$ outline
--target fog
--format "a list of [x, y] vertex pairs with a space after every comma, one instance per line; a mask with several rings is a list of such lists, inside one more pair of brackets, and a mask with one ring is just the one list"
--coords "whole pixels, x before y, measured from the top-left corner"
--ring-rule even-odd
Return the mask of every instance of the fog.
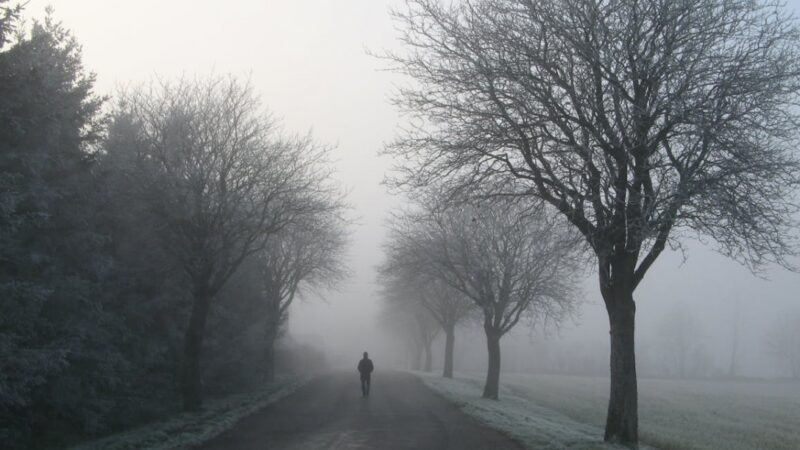
[[[279, 117], [288, 130], [311, 130], [318, 141], [336, 145], [337, 176], [348, 190], [353, 219], [347, 261], [351, 276], [336, 289], [306, 296], [292, 306], [288, 331], [294, 339], [321, 347], [332, 364], [354, 367], [362, 351], [369, 351], [378, 369], [403, 366], [405, 359], [379, 322], [380, 297], [376, 269], [382, 260], [388, 215], [404, 203], [399, 197], [391, 195], [381, 183], [392, 162], [378, 153], [393, 136], [401, 119], [388, 100], [395, 86], [404, 81], [385, 70], [387, 64], [367, 53], [400, 48], [388, 10], [400, 2], [367, 0], [168, 1], [110, 1], [104, 0], [54, 1], [30, 0], [25, 16], [41, 18], [48, 3], [83, 46], [85, 66], [96, 73], [98, 91], [112, 95], [118, 87], [160, 77], [165, 79], [214, 73], [229, 73], [249, 78], [269, 109]], [[766, 352], [765, 337], [775, 318], [800, 311], [800, 275], [769, 266], [759, 278], [742, 266], [715, 253], [713, 245], [688, 240], [685, 255], [671, 250], [658, 260], [636, 292], [639, 366], [659, 357], [655, 350], [664, 318], [675, 311], [685, 311], [699, 323], [700, 341], [711, 365], [702, 375], [724, 375], [728, 371], [735, 320], [740, 320], [737, 376], [780, 377], [785, 373]], [[593, 272], [574, 275], [583, 279], [580, 314], [557, 329], [531, 331], [522, 324], [504, 341], [504, 369], [579, 372], [601, 375], [607, 366], [608, 322]], [[485, 350], [476, 326], [471, 330], [460, 329], [456, 349], [456, 370], [483, 370]], [[441, 364], [441, 343], [437, 341], [434, 366]], [[800, 12], [800, 0], [791, 0], [788, 7]]]

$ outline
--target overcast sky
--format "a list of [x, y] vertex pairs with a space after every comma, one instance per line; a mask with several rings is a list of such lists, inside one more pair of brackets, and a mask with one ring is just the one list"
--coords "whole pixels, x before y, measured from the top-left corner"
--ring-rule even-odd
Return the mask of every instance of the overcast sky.
[[[374, 268], [380, 261], [384, 219], [398, 201], [387, 194], [380, 183], [390, 163], [377, 155], [384, 143], [392, 138], [398, 118], [388, 101], [396, 76], [381, 70], [384, 64], [365, 52], [398, 47], [388, 9], [403, 2], [384, 0], [168, 0], [30, 0], [25, 17], [42, 17], [48, 4], [55, 8], [55, 16], [70, 28], [83, 46], [85, 66], [96, 73], [98, 92], [111, 95], [116, 86], [144, 81], [154, 76], [171, 77], [229, 73], [250, 79], [269, 109], [282, 119], [286, 129], [301, 132], [311, 130], [318, 141], [335, 145], [340, 179], [350, 192], [349, 199], [359, 223], [353, 228], [349, 262], [353, 277], [337, 292], [327, 293], [325, 302], [312, 298], [292, 308], [290, 327], [293, 334], [324, 346], [329, 352], [356, 358], [381, 335], [374, 319], [378, 304]], [[694, 308], [706, 321], [712, 334], [723, 335], [730, 326], [737, 301], [748, 324], [751, 358], [756, 358], [761, 350], [757, 345], [770, 319], [791, 309], [800, 310], [800, 276], [780, 269], [768, 271], [770, 282], [754, 277], [745, 269], [698, 245], [692, 245], [685, 264], [679, 254], [665, 254], [654, 266], [637, 292], [639, 332], [657, 321], [660, 314], [679, 303]], [[607, 325], [593, 274], [586, 282], [587, 303], [579, 325], [562, 330], [563, 339], [607, 339]], [[791, 0], [788, 7], [800, 11], [800, 0]]]

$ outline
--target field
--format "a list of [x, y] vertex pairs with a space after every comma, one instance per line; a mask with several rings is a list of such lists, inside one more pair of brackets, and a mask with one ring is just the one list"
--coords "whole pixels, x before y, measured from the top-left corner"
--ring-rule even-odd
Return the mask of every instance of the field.
[[622, 448], [604, 444], [602, 440], [602, 428], [582, 423], [552, 409], [542, 407], [530, 400], [513, 394], [507, 387], [501, 387], [502, 402], [481, 398], [481, 381], [473, 377], [461, 377], [454, 379], [447, 379], [430, 374], [415, 372], [427, 386], [453, 403], [463, 412], [473, 417], [489, 426], [506, 434], [529, 449], [542, 450], [609, 450]]
[[[644, 448], [671, 449], [800, 449], [800, 383], [795, 382], [640, 379], [639, 383], [640, 437]], [[607, 404], [608, 379], [603, 378], [546, 375], [502, 374], [501, 399], [497, 402], [480, 398], [482, 378], [479, 374], [459, 375], [454, 381], [428, 374], [418, 374], [428, 386], [455, 403], [465, 412], [495, 428], [505, 432], [532, 449], [580, 448], [585, 449], [610, 448], [601, 442]]]
[[[661, 449], [800, 449], [800, 383], [795, 382], [641, 379], [639, 385], [640, 438], [644, 443]], [[503, 376], [503, 382], [510, 391], [542, 407], [556, 411], [576, 421], [597, 427], [604, 426], [607, 403], [608, 379], [601, 378], [543, 375], [527, 375], [509, 374]]]

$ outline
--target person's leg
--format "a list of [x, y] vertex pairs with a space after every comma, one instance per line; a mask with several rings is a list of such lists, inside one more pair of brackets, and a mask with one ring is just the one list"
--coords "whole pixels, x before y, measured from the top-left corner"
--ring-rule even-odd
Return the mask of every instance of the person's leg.
[[366, 378], [366, 395], [369, 396], [371, 383], [371, 376], [368, 375]]
[[368, 394], [368, 390], [367, 386], [368, 386], [366, 378], [362, 376], [360, 379], [361, 383], [362, 396], [366, 397]]

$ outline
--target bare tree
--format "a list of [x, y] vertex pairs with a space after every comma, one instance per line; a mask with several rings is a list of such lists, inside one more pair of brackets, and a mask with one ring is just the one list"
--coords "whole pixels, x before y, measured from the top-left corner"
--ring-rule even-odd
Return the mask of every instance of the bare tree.
[[132, 160], [130, 177], [135, 180], [138, 191], [162, 226], [163, 243], [180, 262], [192, 291], [191, 315], [186, 330], [182, 379], [184, 408], [192, 411], [202, 406], [200, 358], [206, 322], [213, 299], [245, 258], [264, 247], [268, 236], [277, 232], [296, 218], [317, 209], [314, 175], [316, 171], [310, 139], [283, 139], [274, 121], [263, 113], [259, 101], [249, 86], [231, 78], [211, 78], [203, 81], [180, 81], [176, 83], [157, 83], [122, 93], [112, 116], [115, 123], [108, 141], [110, 151], [126, 152]]
[[611, 332], [611, 381], [605, 440], [635, 446], [638, 442], [637, 387], [634, 344], [635, 304], [632, 294], [667, 245], [678, 246], [686, 234], [708, 236], [719, 244], [720, 251], [755, 268], [772, 261], [783, 263], [794, 247], [787, 237], [793, 227], [791, 195], [797, 185], [797, 102], [800, 89], [800, 56], [797, 23], [777, 2], [744, 0], [611, 0], [470, 0], [444, 5], [436, 0], [408, 0], [406, 10], [396, 13], [408, 53], [386, 55], [396, 70], [414, 80], [411, 86], [400, 90], [396, 102], [410, 117], [409, 130], [386, 150], [403, 162], [393, 182], [406, 189], [437, 183], [448, 191], [482, 190], [485, 195], [532, 196], [553, 205], [583, 235], [596, 257], [601, 292], [609, 317]]
[[669, 375], [681, 377], [702, 375], [703, 369], [703, 364], [697, 365], [705, 354], [703, 344], [704, 336], [701, 322], [683, 305], [679, 305], [661, 316], [657, 329], [658, 346], [662, 357], [660, 362], [667, 368]]
[[740, 308], [741, 310], [740, 300], [737, 298], [734, 305], [733, 312], [733, 324], [731, 344], [731, 352], [728, 370], [728, 376], [732, 378], [736, 377], [739, 369], [740, 349], [740, 326], [741, 322], [740, 315]]
[[421, 303], [431, 314], [445, 334], [445, 343], [443, 369], [442, 377], [452, 378], [454, 367], [455, 329], [457, 325], [462, 322], [475, 312], [475, 305], [461, 293], [439, 280], [431, 277], [422, 287], [419, 294]]
[[429, 312], [431, 316], [439, 325], [445, 334], [445, 345], [443, 371], [443, 377], [453, 378], [453, 358], [455, 342], [455, 332], [456, 326], [470, 316], [475, 310], [475, 304], [458, 291], [432, 276], [427, 272], [428, 268], [413, 254], [413, 249], [408, 249], [390, 243], [387, 247], [387, 259], [381, 267], [381, 279], [386, 289], [392, 291], [403, 292], [402, 296], [406, 301], [417, 302]]
[[[288, 309], [303, 285], [312, 288], [330, 287], [345, 276], [342, 253], [346, 243], [345, 221], [341, 214], [344, 207], [339, 194], [333, 189], [319, 191], [318, 205], [311, 215], [300, 216], [277, 234], [268, 238], [266, 246], [256, 254], [261, 270], [263, 283], [262, 296], [267, 306], [265, 338], [266, 379], [270, 381], [274, 380], [275, 370], [275, 343], [281, 326], [288, 316]], [[319, 174], [324, 178], [327, 174]]]
[[423, 266], [429, 267], [432, 275], [470, 299], [481, 312], [488, 352], [488, 368], [483, 397], [498, 399], [500, 367], [500, 338], [515, 326], [525, 314], [533, 310], [540, 316], [561, 317], [573, 307], [572, 295], [577, 265], [574, 257], [575, 241], [557, 221], [547, 220], [541, 209], [525, 210], [513, 204], [498, 203], [475, 206], [464, 204], [442, 210], [428, 202], [425, 213], [397, 218], [393, 225], [393, 242], [415, 254]]
[[767, 334], [766, 342], [768, 350], [775, 359], [793, 379], [800, 379], [800, 313], [778, 317], [773, 323], [771, 328]]
[[[410, 359], [410, 367], [413, 371], [422, 369], [429, 373], [432, 369], [432, 344], [440, 330], [440, 326], [429, 310], [424, 307], [421, 303], [415, 300], [416, 293], [412, 291], [412, 287], [407, 285], [391, 284], [383, 287], [382, 295], [384, 300], [382, 318], [392, 332], [403, 340], [408, 350]], [[424, 366], [422, 360], [424, 355]]]
[[419, 362], [420, 359], [416, 349], [416, 342], [413, 335], [415, 332], [413, 324], [409, 320], [409, 316], [392, 301], [386, 296], [387, 292], [383, 291], [382, 296], [383, 301], [380, 305], [379, 322], [385, 332], [390, 336], [397, 339], [395, 342], [401, 346], [405, 354], [405, 367], [412, 370], [419, 370], [421, 366]]

